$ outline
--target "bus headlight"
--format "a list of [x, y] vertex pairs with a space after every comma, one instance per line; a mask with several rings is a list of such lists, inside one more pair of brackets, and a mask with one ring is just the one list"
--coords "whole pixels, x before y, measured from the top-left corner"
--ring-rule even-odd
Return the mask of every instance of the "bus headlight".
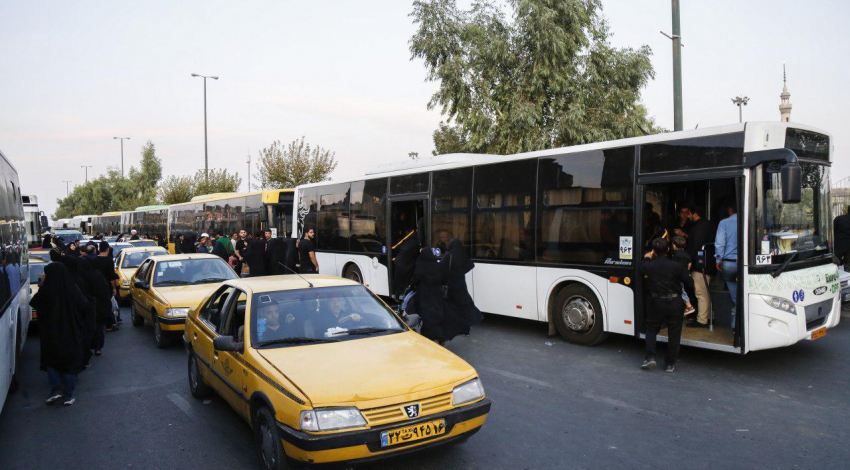
[[453, 406], [455, 406], [471, 402], [482, 398], [484, 395], [483, 385], [481, 384], [480, 379], [477, 378], [453, 388], [452, 397]]
[[760, 295], [761, 298], [770, 306], [775, 309], [782, 310], [792, 314], [796, 314], [796, 308], [792, 302], [786, 299], [772, 296]]
[[348, 428], [361, 427], [366, 425], [366, 421], [357, 408], [352, 407], [350, 408], [333, 408], [302, 411], [300, 415], [300, 421], [302, 430], [309, 431], [328, 431]]
[[170, 317], [185, 316], [189, 313], [189, 308], [167, 308], [165, 311], [165, 316]]

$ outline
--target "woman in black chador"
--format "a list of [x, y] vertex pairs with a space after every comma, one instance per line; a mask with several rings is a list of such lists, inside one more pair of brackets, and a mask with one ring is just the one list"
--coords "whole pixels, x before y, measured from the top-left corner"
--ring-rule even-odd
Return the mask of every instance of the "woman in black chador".
[[443, 262], [449, 262], [448, 276], [447, 311], [455, 321], [457, 328], [456, 334], [469, 335], [470, 327], [478, 324], [483, 320], [483, 316], [479, 309], [475, 306], [473, 300], [469, 294], [466, 282], [465, 275], [474, 268], [474, 264], [470, 259], [460, 240], [456, 238], [449, 242], [447, 255]]
[[81, 292], [63, 264], [54, 262], [46, 265], [44, 283], [30, 303], [39, 312], [40, 358], [40, 367], [48, 373], [51, 390], [47, 403], [51, 404], [62, 398], [66, 406], [74, 403], [74, 389], [77, 373], [81, 371], [84, 363], [83, 324], [83, 313], [89, 302]]

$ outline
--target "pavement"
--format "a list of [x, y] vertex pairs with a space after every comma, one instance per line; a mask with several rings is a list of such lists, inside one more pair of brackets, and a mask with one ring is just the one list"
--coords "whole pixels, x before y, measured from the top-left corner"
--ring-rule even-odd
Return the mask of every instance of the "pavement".
[[[684, 347], [675, 374], [641, 371], [642, 341], [615, 335], [597, 347], [579, 347], [547, 335], [547, 326], [535, 322], [490, 316], [468, 337], [456, 339], [447, 346], [477, 368], [494, 406], [483, 429], [463, 445], [433, 450], [365, 467], [369, 469], [648, 469], [671, 468], [704, 469], [797, 469], [845, 467], [850, 459], [850, 320], [829, 331], [824, 338], [782, 349], [753, 353], [743, 356]], [[0, 469], [261, 469], [250, 427], [218, 396], [205, 401], [192, 398], [187, 385], [186, 356], [182, 348], [155, 349], [151, 326], [131, 328], [127, 311], [122, 331], [108, 334], [103, 356], [93, 358], [93, 367], [80, 375], [76, 404], [67, 408], [44, 405], [48, 390], [46, 375], [38, 370], [38, 337], [30, 336], [25, 347], [21, 389], [8, 400], [0, 416]]]

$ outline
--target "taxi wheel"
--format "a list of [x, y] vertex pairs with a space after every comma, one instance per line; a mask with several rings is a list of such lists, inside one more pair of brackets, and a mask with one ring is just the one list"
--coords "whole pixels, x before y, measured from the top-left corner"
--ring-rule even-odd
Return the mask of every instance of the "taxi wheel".
[[194, 350], [190, 350], [188, 357], [188, 375], [191, 394], [196, 398], [205, 398], [211, 395], [212, 389], [206, 383], [200, 372], [199, 361], [194, 352]]
[[134, 301], [130, 307], [130, 313], [132, 326], [137, 327], [144, 325], [144, 318], [138, 315]]
[[162, 330], [160, 322], [156, 320], [156, 313], [152, 312], [155, 339], [157, 348], [162, 349], [167, 348], [171, 343], [170, 339], [167, 335], [167, 333]]
[[259, 447], [260, 455], [266, 470], [283, 470], [288, 468], [286, 455], [284, 451], [275, 421], [268, 409], [262, 406], [257, 412], [254, 422], [255, 433]]

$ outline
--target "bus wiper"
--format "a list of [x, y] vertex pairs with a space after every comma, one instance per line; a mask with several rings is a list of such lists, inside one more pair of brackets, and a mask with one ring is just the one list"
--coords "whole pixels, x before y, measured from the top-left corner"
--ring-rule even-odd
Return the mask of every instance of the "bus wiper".
[[404, 330], [393, 328], [366, 327], [365, 327], [361, 328], [350, 329], [343, 331], [339, 331], [332, 334], [332, 336], [336, 336], [345, 334], [348, 335], [365, 334], [385, 332], [400, 332]]
[[339, 340], [330, 338], [321, 338], [299, 337], [285, 337], [287, 338], [282, 338], [258, 342], [257, 347], [263, 347], [278, 344], [305, 344], [316, 343], [335, 342], [339, 342]]
[[173, 285], [186, 285], [191, 284], [187, 281], [183, 280], [163, 280], [155, 283], [156, 286]]
[[781, 266], [771, 273], [772, 278], [777, 278], [796, 257], [798, 253], [797, 250], [789, 255]]

